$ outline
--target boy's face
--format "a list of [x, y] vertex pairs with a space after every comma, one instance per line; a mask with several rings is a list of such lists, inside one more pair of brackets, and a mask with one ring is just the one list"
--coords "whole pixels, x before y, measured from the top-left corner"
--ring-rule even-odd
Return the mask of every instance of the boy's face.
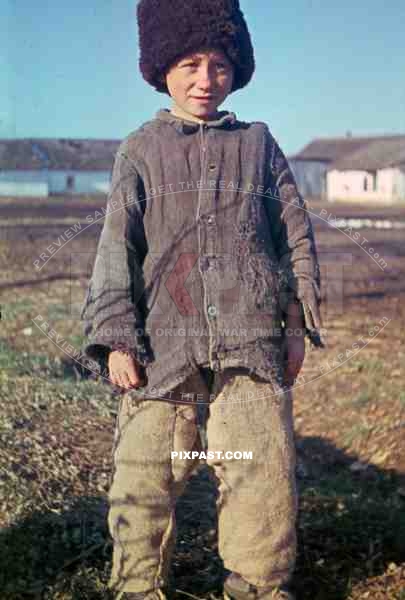
[[203, 49], [200, 51], [189, 54], [177, 61], [169, 70], [166, 75], [166, 83], [170, 94], [173, 100], [173, 106], [171, 112], [179, 116], [193, 121], [210, 120], [215, 118], [217, 109], [224, 101], [232, 88], [234, 72], [234, 66], [221, 49]]

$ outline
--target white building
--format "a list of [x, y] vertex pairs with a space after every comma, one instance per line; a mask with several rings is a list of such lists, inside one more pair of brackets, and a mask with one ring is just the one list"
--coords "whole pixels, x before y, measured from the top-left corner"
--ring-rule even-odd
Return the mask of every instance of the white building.
[[405, 135], [354, 137], [349, 133], [346, 137], [334, 138], [317, 138], [310, 142], [298, 153], [288, 158], [300, 192], [305, 197], [321, 197], [330, 201], [340, 200], [380, 202], [384, 203], [405, 202]]
[[378, 138], [354, 152], [336, 161], [327, 168], [327, 196], [329, 201], [360, 201], [379, 202], [389, 204], [399, 202], [405, 202], [405, 136], [399, 135], [395, 136], [385, 136]]
[[0, 139], [0, 196], [45, 196], [56, 194], [88, 194], [107, 193], [109, 189], [112, 168], [115, 155], [119, 144], [119, 140], [57, 139]]
[[318, 197], [327, 198], [327, 171], [331, 164], [341, 158], [345, 157], [370, 143], [375, 138], [365, 137], [353, 137], [349, 132], [346, 137], [328, 138], [316, 138], [306, 145], [301, 151], [294, 155], [288, 157], [288, 161], [292, 170], [300, 192], [304, 197]]

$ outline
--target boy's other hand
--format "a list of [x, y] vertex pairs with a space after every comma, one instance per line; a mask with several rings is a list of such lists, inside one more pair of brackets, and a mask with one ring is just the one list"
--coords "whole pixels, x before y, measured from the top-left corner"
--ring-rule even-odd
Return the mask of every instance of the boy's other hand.
[[285, 359], [285, 372], [284, 376], [285, 382], [288, 386], [293, 386], [296, 379], [301, 369], [305, 356], [305, 339], [303, 333], [298, 335], [294, 334], [286, 336], [284, 353]]
[[108, 365], [110, 376], [110, 381], [114, 384], [127, 389], [141, 387], [146, 384], [145, 377], [143, 368], [129, 353], [116, 350], [110, 353], [108, 359]]
[[284, 377], [284, 382], [289, 386], [293, 386], [303, 364], [305, 356], [305, 323], [303, 319], [301, 304], [297, 301], [289, 304], [287, 308], [286, 323], [286, 328], [284, 340], [284, 346], [283, 351], [285, 368]]

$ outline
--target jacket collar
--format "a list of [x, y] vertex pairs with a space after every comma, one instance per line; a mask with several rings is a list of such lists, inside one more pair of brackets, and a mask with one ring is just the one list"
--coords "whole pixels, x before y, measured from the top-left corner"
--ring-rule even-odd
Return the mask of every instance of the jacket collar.
[[222, 128], [226, 128], [234, 125], [237, 121], [235, 113], [227, 111], [219, 111], [217, 120], [205, 121], [201, 123], [181, 118], [173, 114], [167, 109], [161, 109], [156, 114], [156, 118], [171, 124], [181, 133], [189, 134], [198, 131], [202, 123], [208, 127]]

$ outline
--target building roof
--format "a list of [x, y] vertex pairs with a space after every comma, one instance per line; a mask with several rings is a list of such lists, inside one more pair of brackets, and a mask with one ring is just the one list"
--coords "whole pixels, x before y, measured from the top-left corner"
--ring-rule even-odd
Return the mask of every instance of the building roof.
[[359, 152], [371, 144], [378, 143], [384, 143], [385, 141], [396, 140], [405, 136], [391, 135], [389, 136], [374, 136], [354, 137], [350, 136], [335, 138], [316, 138], [308, 144], [297, 154], [289, 157], [289, 160], [316, 161], [328, 163], [333, 163], [350, 156], [354, 153]]
[[404, 170], [405, 164], [405, 135], [382, 138], [378, 140], [371, 142], [354, 152], [340, 158], [328, 166], [328, 170], [338, 170], [342, 171], [349, 170], [356, 170], [375, 171], [396, 166]]
[[0, 139], [0, 170], [37, 170], [46, 169], [55, 170], [110, 171], [113, 165], [114, 157], [120, 143], [119, 140], [85, 139], [43, 138], [25, 138], [23, 139]]

